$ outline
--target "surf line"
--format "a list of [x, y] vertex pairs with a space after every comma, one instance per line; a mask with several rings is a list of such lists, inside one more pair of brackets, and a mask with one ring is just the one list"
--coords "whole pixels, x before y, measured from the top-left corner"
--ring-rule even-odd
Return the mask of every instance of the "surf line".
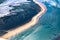
[[41, 7], [41, 11], [33, 17], [32, 16], [32, 20], [29, 22], [13, 30], [7, 32], [9, 33], [4, 34], [6, 35], [1, 36], [1, 38], [5, 38], [7, 40], [7, 38], [8, 38], [15, 35], [16, 34], [17, 34], [31, 27], [37, 23], [39, 19], [42, 15], [42, 13], [43, 15], [46, 10], [46, 8], [44, 4], [36, 1], [37, 0], [32, 0]]

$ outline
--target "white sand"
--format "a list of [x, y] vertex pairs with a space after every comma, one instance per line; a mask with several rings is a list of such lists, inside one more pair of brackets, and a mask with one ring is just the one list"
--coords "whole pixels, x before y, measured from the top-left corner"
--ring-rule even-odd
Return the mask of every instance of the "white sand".
[[40, 18], [42, 14], [46, 11], [46, 7], [41, 3], [39, 1], [39, 3], [34, 0], [35, 4], [36, 3], [42, 8], [40, 12], [35, 16], [34, 16], [30, 22], [23, 25], [15, 29], [10, 31], [6, 34], [1, 37], [4, 38], [8, 38], [12, 36], [25, 30], [31, 27], [36, 24], [39, 19], [39, 16]]
[[0, 40], [6, 40], [8, 39], [0, 38]]

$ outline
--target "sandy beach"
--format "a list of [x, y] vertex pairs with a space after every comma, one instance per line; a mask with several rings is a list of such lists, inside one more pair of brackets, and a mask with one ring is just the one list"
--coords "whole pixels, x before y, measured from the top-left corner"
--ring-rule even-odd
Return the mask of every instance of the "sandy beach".
[[6, 40], [8, 39], [0, 38], [0, 40]]
[[42, 3], [38, 2], [35, 0], [33, 0], [34, 2], [38, 4], [41, 8], [41, 11], [35, 16], [34, 16], [30, 22], [23, 25], [13, 30], [9, 30], [8, 33], [4, 34], [6, 35], [1, 36], [1, 38], [6, 38], [4, 39], [8, 40], [6, 39], [12, 36], [25, 30], [31, 27], [36, 24], [39, 19], [41, 16], [46, 10], [45, 4], [44, 6]]

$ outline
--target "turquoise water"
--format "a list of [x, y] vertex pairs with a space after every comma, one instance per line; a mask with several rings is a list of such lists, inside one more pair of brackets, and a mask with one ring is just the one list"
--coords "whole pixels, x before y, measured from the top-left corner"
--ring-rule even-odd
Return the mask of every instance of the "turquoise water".
[[[38, 2], [42, 2], [46, 7], [47, 8], [47, 11], [41, 16], [41, 18], [40, 17], [38, 23], [30, 28], [21, 33], [16, 34], [15, 36], [12, 36], [12, 37], [8, 38], [8, 40], [60, 40], [60, 39], [57, 39], [59, 35], [60, 36], [60, 1], [59, 0], [43, 0], [43, 1], [42, 0], [37, 0]], [[59, 38], [60, 38], [60, 37]]]

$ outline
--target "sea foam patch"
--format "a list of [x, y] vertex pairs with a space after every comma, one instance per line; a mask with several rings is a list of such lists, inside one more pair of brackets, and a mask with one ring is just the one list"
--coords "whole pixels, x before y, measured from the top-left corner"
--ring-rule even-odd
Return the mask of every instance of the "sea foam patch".
[[[31, 1], [23, 0], [8, 0], [4, 1], [4, 2], [0, 4], [0, 17], [8, 16], [11, 15], [10, 11], [9, 10], [13, 9], [13, 7], [9, 7], [9, 5], [16, 6], [20, 6], [20, 3], [29, 2]], [[11, 14], [14, 15], [16, 13], [12, 14], [14, 13]], [[18, 10], [17, 9], [17, 11], [18, 11]]]
[[7, 15], [11, 13], [8, 11], [12, 9], [12, 7], [4, 6], [0, 6], [0, 17], [6, 16]]

